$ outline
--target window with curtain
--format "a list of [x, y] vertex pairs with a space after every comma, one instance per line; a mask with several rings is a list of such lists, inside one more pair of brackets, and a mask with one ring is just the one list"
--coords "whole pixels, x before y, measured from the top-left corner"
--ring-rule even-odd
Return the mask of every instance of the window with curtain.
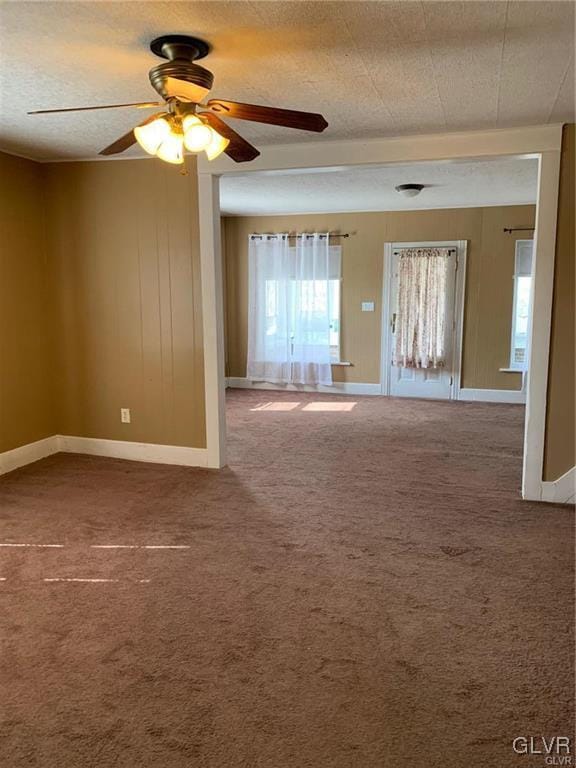
[[442, 368], [446, 362], [446, 292], [450, 252], [449, 248], [404, 248], [401, 253], [399, 261], [398, 287], [393, 364], [400, 367], [425, 368]]
[[527, 370], [528, 354], [528, 334], [531, 299], [533, 244], [533, 240], [517, 240], [515, 247], [515, 261], [511, 341], [510, 368], [519, 371]]
[[247, 373], [248, 378], [275, 383], [316, 384], [331, 385], [331, 363], [339, 358], [341, 248], [330, 244], [328, 233], [300, 234], [291, 245], [289, 235], [249, 235], [249, 327]]

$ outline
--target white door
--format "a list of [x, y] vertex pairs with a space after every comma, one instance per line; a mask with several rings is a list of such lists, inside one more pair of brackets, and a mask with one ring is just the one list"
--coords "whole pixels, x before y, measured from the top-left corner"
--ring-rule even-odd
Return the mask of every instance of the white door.
[[[453, 385], [456, 317], [455, 310], [456, 279], [458, 259], [458, 248], [434, 242], [434, 247], [450, 247], [450, 258], [449, 277], [446, 283], [446, 363], [445, 367], [423, 369], [398, 367], [390, 363], [390, 395], [421, 398], [450, 399], [452, 395]], [[395, 349], [395, 325], [397, 309], [399, 261], [402, 248], [392, 247], [390, 302], [391, 317], [388, 325], [389, 339], [388, 350]], [[429, 243], [422, 243], [415, 247], [427, 247]]]

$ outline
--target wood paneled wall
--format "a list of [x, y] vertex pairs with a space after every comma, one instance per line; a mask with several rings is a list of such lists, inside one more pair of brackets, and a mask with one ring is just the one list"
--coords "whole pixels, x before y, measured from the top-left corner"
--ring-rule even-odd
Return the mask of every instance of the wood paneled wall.
[[51, 436], [57, 431], [58, 415], [53, 382], [54, 362], [53, 331], [48, 264], [44, 233], [45, 223], [41, 168], [37, 163], [0, 153], [0, 453]]
[[[226, 217], [225, 222], [225, 250], [227, 317], [227, 364], [229, 376], [245, 377], [247, 344], [248, 236], [250, 232], [315, 231], [352, 232], [352, 237], [343, 240], [342, 329], [342, 358], [352, 363], [352, 368], [334, 367], [334, 380], [357, 382], [380, 382], [381, 311], [383, 248], [386, 241], [468, 240], [468, 253], [463, 354], [463, 386], [470, 388], [501, 389], [521, 389], [521, 374], [500, 372], [499, 368], [509, 366], [515, 237], [503, 233], [503, 227], [530, 226], [534, 224], [535, 205], [425, 211], [250, 217]], [[361, 301], [375, 301], [375, 313], [361, 313]]]
[[[51, 164], [45, 167], [49, 250], [56, 303], [56, 335], [58, 339], [57, 385], [61, 409], [60, 434], [195, 447], [206, 446], [201, 299], [196, 172], [192, 165], [189, 176], [182, 176], [176, 167], [151, 160]], [[131, 408], [131, 424], [120, 423], [120, 408]]]

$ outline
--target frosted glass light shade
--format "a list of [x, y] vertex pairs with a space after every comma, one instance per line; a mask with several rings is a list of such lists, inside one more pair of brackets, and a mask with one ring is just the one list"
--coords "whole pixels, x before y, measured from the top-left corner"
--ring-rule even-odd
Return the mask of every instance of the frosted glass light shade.
[[212, 160], [219, 156], [228, 147], [230, 140], [222, 136], [214, 130], [212, 128], [212, 140], [205, 150], [208, 160]]
[[182, 134], [178, 132], [170, 131], [169, 135], [161, 143], [156, 153], [157, 157], [167, 162], [175, 164], [181, 164], [184, 162], [183, 149], [183, 138]]
[[212, 136], [213, 132], [211, 128], [200, 121], [197, 123], [187, 124], [187, 119], [183, 120], [184, 138], [184, 145], [189, 151], [197, 153], [206, 149], [210, 144], [212, 140]]
[[155, 155], [160, 146], [170, 133], [170, 126], [167, 120], [163, 117], [159, 117], [148, 124], [134, 128], [134, 135], [139, 145], [149, 154]]
[[202, 123], [199, 117], [193, 114], [187, 114], [182, 119], [182, 124], [183, 132], [186, 133], [186, 131], [194, 125], [201, 125]]

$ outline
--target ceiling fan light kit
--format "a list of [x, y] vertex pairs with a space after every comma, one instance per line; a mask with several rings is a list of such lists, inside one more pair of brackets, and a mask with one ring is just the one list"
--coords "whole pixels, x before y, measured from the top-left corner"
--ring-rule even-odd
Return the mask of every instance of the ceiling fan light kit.
[[139, 145], [148, 153], [152, 155], [156, 154], [160, 146], [164, 140], [170, 133], [170, 125], [168, 120], [163, 114], [154, 119], [150, 122], [137, 126], [134, 130], [135, 137]]
[[215, 159], [226, 149], [230, 141], [224, 137], [194, 114], [186, 114], [182, 117], [178, 114], [160, 114], [150, 122], [146, 122], [133, 130], [137, 142], [147, 153], [156, 156], [165, 161], [175, 164], [182, 164], [184, 160], [184, 148], [195, 154], [205, 152], [209, 160]]
[[[195, 63], [210, 53], [210, 46], [204, 40], [184, 35], [166, 35], [151, 41], [151, 52], [167, 61], [152, 68], [149, 73], [150, 83], [166, 103], [167, 111], [154, 114], [100, 152], [101, 156], [119, 154], [137, 142], [147, 153], [172, 164], [183, 164], [185, 149], [196, 154], [204, 152], [210, 162], [224, 152], [235, 162], [248, 162], [259, 156], [260, 152], [222, 120], [220, 116], [316, 132], [323, 132], [328, 124], [321, 114], [274, 108], [215, 99], [202, 103], [212, 88], [214, 78], [211, 72]], [[137, 103], [61, 109], [39, 110], [27, 114], [42, 114], [128, 107], [145, 108], [161, 106], [156, 102]]]

